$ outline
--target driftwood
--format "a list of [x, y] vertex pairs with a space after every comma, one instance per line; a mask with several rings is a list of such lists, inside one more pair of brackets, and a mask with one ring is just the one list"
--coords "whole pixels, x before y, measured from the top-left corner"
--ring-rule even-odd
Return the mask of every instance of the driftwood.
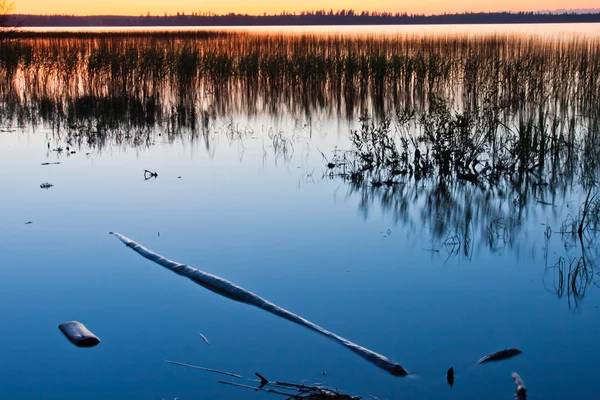
[[289, 399], [334, 400], [360, 400], [360, 398], [341, 393], [337, 390], [332, 389], [320, 386], [313, 386], [277, 381], [270, 381], [258, 373], [254, 374], [260, 378], [258, 387], [219, 380], [218, 383], [256, 391], [261, 391], [285, 396]]
[[516, 387], [515, 395], [517, 400], [526, 400], [526, 396], [527, 390], [523, 381], [520, 376], [520, 375], [515, 372], [512, 372], [512, 377], [515, 383]]
[[206, 343], [206, 344], [210, 345], [210, 344], [207, 338], [201, 333], [199, 333], [199, 335]]
[[62, 323], [58, 326], [65, 336], [75, 345], [79, 347], [91, 347], [95, 346], [100, 343], [100, 339], [87, 329], [84, 325], [77, 321], [70, 321]]
[[489, 362], [498, 361], [514, 357], [523, 353], [519, 349], [513, 348], [508, 348], [510, 349], [505, 349], [485, 356], [478, 360], [476, 364], [480, 364]]
[[266, 300], [259, 296], [222, 278], [170, 260], [146, 248], [134, 241], [118, 233], [110, 232], [129, 247], [144, 257], [180, 275], [188, 278], [207, 289], [236, 301], [252, 305], [315, 331], [334, 340], [380, 368], [385, 370], [395, 376], [408, 376], [408, 371], [398, 363], [386, 357], [354, 343], [323, 328]]
[[[360, 400], [360, 397], [353, 397], [346, 394], [343, 394], [336, 390], [320, 386], [313, 386], [277, 381], [270, 381], [262, 375], [257, 372], [255, 374], [260, 380], [247, 380], [258, 383], [258, 386], [250, 386], [252, 385], [219, 380], [218, 383], [255, 391], [259, 391], [286, 396], [289, 399], [306, 399], [317, 400], [321, 399], [334, 400]], [[197, 369], [204, 371], [213, 372], [230, 376], [237, 378], [243, 378], [241, 375], [209, 368], [202, 367], [171, 361], [164, 361], [171, 364]]]
[[259, 387], [255, 387], [248, 385], [241, 384], [225, 381], [219, 380], [218, 383], [237, 387], [246, 389], [250, 389], [256, 391], [261, 391], [269, 393], [277, 394], [285, 396], [293, 396], [293, 395], [287, 392], [279, 391], [272, 389], [267, 389]]

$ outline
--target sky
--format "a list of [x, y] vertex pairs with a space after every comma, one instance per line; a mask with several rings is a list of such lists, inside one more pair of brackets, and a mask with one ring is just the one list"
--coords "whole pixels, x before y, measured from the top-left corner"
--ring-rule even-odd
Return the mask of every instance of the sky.
[[345, 9], [400, 12], [432, 14], [447, 12], [482, 11], [527, 11], [590, 8], [598, 7], [598, 0], [492, 0], [488, 1], [474, 0], [372, 0], [368, 2], [361, 0], [304, 0], [300, 2], [293, 0], [221, 0], [216, 2], [212, 0], [113, 0], [92, 1], [71, 0], [15, 0], [15, 12], [25, 14], [64, 14], [87, 15], [141, 15], [149, 12], [153, 15], [175, 14], [179, 12], [191, 13], [209, 11], [222, 14], [230, 12], [251, 14], [276, 13], [283, 11], [296, 12], [321, 9]]

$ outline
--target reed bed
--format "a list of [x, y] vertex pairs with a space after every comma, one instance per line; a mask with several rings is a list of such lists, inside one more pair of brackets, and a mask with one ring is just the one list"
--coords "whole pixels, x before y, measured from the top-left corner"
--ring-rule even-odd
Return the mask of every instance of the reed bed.
[[367, 107], [377, 116], [402, 108], [427, 109], [431, 93], [451, 100], [461, 108], [472, 109], [490, 101], [515, 110], [534, 105], [552, 112], [588, 115], [598, 109], [600, 92], [600, 39], [576, 38], [565, 40], [513, 35], [471, 36], [368, 35], [346, 36], [335, 34], [291, 34], [197, 31], [193, 32], [64, 33], [58, 32], [44, 34], [28, 32], [15, 33], [13, 39], [0, 42], [0, 99], [39, 106], [42, 101], [55, 103], [66, 115], [68, 107], [81, 98], [126, 98], [127, 102], [150, 103], [156, 121], [174, 107], [186, 108], [188, 114], [211, 107], [223, 114], [235, 112], [306, 113], [324, 109], [352, 120]]

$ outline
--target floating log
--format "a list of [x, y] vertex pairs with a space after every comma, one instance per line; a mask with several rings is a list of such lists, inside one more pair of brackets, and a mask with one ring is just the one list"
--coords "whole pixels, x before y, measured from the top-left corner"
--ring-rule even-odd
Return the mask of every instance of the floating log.
[[494, 361], [498, 361], [514, 357], [523, 353], [519, 349], [513, 348], [508, 348], [510, 349], [505, 349], [485, 356], [478, 360], [477, 364], [480, 364]]
[[70, 321], [62, 323], [58, 326], [65, 336], [75, 345], [79, 347], [91, 347], [95, 346], [100, 343], [100, 339], [87, 329], [84, 325], [77, 321]]
[[222, 278], [170, 260], [146, 248], [134, 241], [118, 233], [110, 232], [125, 244], [144, 257], [180, 275], [188, 278], [207, 289], [236, 301], [252, 305], [322, 334], [336, 341], [373, 364], [395, 376], [408, 376], [408, 371], [398, 363], [384, 356], [365, 348], [327, 330], [266, 300], [259, 296]]

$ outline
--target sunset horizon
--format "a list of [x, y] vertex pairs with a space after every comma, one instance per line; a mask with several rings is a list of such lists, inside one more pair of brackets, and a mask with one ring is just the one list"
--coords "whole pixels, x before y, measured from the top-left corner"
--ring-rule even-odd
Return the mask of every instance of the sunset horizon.
[[184, 14], [210, 13], [221, 15], [232, 13], [259, 16], [266, 15], [278, 15], [282, 13], [299, 13], [321, 10], [332, 11], [345, 10], [414, 14], [425, 15], [453, 14], [458, 13], [535, 12], [596, 12], [600, 10], [595, 2], [584, 0], [570, 3], [567, 8], [562, 0], [529, 2], [525, 7], [522, 2], [511, 0], [504, 2], [496, 1], [484, 4], [471, 0], [466, 0], [450, 4], [436, 0], [416, 1], [406, 1], [401, 6], [388, 0], [375, 0], [370, 7], [364, 7], [364, 3], [356, 0], [320, 2], [315, 0], [304, 1], [302, 7], [293, 7], [297, 3], [268, 0], [249, 4], [235, 0], [225, 0], [217, 4], [201, 1], [175, 0], [167, 3], [157, 0], [144, 1], [136, 0], [124, 3], [113, 0], [108, 0], [100, 4], [84, 4], [71, 0], [56, 1], [51, 4], [40, 0], [17, 0], [11, 13], [30, 15], [65, 15], [88, 16], [136, 16], [145, 15], [158, 16]]

